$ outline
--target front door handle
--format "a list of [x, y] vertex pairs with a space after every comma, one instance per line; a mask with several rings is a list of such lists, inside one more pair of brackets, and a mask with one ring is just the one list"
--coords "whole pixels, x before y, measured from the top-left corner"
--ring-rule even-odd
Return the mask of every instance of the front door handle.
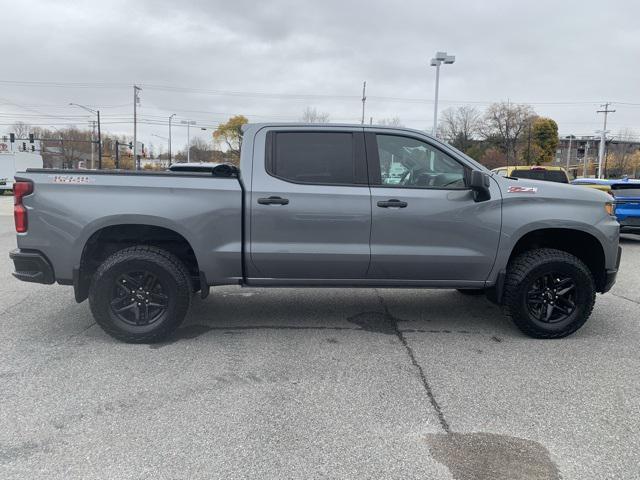
[[258, 204], [265, 205], [272, 205], [270, 204], [279, 205], [285, 205], [289, 204], [289, 200], [288, 199], [276, 196], [270, 196], [272, 197], [264, 198], [258, 198]]
[[395, 199], [390, 199], [392, 200], [382, 201], [378, 201], [377, 204], [378, 207], [387, 208], [404, 208], [408, 206], [408, 202], [402, 201]]

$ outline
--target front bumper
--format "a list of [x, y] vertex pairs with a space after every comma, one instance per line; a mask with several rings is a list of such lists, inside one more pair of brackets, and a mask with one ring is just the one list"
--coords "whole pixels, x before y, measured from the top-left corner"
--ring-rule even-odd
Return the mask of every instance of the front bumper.
[[615, 283], [619, 267], [621, 260], [622, 248], [618, 245], [618, 251], [616, 265], [615, 269], [610, 269], [605, 271], [605, 281], [602, 289], [602, 293], [606, 293], [612, 288]]
[[56, 281], [53, 269], [46, 257], [41, 252], [34, 250], [27, 250], [15, 249], [8, 254], [14, 263], [15, 271], [12, 275], [22, 281], [47, 284], [52, 284]]

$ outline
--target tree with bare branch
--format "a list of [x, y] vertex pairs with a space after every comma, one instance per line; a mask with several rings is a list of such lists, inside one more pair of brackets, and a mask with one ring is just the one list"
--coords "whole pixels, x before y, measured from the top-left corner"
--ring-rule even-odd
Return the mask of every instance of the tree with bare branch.
[[462, 106], [455, 108], [448, 108], [442, 112], [439, 128], [439, 136], [456, 148], [465, 152], [473, 145], [475, 137], [479, 134], [481, 125], [481, 116], [478, 110], [471, 106]]
[[330, 121], [330, 117], [329, 113], [324, 112], [320, 112], [314, 107], [306, 107], [301, 116], [300, 121], [304, 123], [327, 123]]
[[523, 134], [531, 123], [531, 119], [535, 114], [531, 106], [524, 104], [512, 104], [508, 102], [501, 102], [490, 105], [485, 112], [484, 119], [481, 130], [485, 138], [491, 138], [507, 156], [507, 159], [510, 164], [515, 164], [517, 156], [519, 142], [522, 138]]
[[403, 123], [399, 117], [395, 116], [396, 117], [384, 118], [383, 118], [377, 121], [377, 124], [382, 126], [397, 127], [404, 127]]

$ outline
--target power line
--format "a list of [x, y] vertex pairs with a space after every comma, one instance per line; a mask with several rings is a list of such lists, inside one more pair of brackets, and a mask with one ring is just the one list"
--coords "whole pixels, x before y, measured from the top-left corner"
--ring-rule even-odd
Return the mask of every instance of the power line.
[[[326, 94], [281, 93], [249, 91], [241, 91], [219, 90], [167, 85], [151, 84], [137, 84], [142, 88], [150, 90], [166, 91], [186, 93], [194, 93], [217, 96], [250, 97], [281, 99], [298, 99], [302, 100], [319, 99], [349, 99], [361, 101], [363, 97], [353, 94]], [[110, 82], [97, 83], [81, 82], [19, 81], [15, 80], [0, 80], [0, 84], [31, 87], [82, 88], [130, 88], [130, 84]], [[601, 101], [594, 100], [590, 101], [516, 101], [510, 102], [533, 105], [598, 105]], [[433, 99], [424, 98], [369, 95], [367, 98], [393, 102], [400, 102], [433, 103]], [[444, 103], [488, 105], [497, 102], [488, 100], [439, 100]], [[640, 106], [640, 103], [617, 101], [611, 101], [610, 104], [632, 106]]]

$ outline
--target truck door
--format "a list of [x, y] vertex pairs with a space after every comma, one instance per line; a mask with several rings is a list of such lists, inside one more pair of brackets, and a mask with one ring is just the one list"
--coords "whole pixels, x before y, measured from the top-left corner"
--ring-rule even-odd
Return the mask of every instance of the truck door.
[[493, 265], [496, 256], [501, 225], [501, 195], [497, 185], [492, 184], [490, 200], [475, 203], [472, 191], [465, 186], [471, 167], [455, 158], [435, 142], [416, 136], [378, 131], [378, 133], [366, 133], [366, 148], [371, 179], [372, 203], [371, 264], [368, 276], [372, 278], [425, 281], [440, 285], [478, 282], [478, 287], [485, 281]]
[[344, 128], [283, 128], [260, 129], [255, 138], [253, 168], [249, 212], [251, 218], [249, 240], [251, 263], [248, 275], [252, 280], [267, 279], [364, 279], [370, 262], [371, 207], [362, 129]]

